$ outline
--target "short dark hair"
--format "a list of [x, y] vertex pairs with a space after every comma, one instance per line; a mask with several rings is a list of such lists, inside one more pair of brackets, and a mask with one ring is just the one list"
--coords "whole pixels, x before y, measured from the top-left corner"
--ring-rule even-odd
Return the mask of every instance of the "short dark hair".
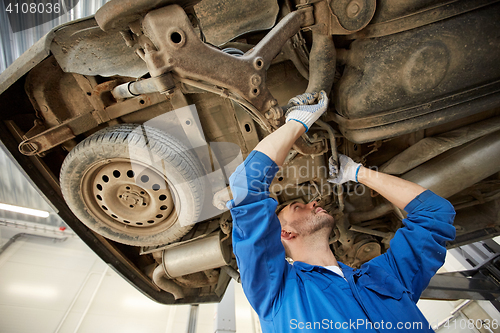
[[284, 204], [278, 205], [275, 211], [276, 215], [279, 215], [281, 212], [287, 205], [285, 202]]

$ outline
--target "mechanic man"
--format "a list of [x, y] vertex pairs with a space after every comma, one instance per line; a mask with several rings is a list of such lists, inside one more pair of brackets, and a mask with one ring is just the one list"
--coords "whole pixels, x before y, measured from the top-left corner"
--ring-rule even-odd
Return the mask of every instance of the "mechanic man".
[[[453, 222], [455, 211], [448, 201], [414, 183], [366, 168], [341, 154], [339, 170], [332, 182], [340, 184], [349, 181], [359, 182], [376, 191], [396, 206], [408, 213], [404, 226], [397, 231], [387, 252], [362, 265], [360, 269], [355, 270], [337, 261], [329, 246], [329, 237], [335, 224], [334, 219], [314, 201], [307, 204], [292, 202], [276, 215], [277, 201], [269, 197], [269, 186], [296, 139], [307, 130], [327, 108], [328, 98], [322, 91], [316, 99], [316, 94], [303, 94], [292, 99], [286, 114], [286, 124], [262, 140], [229, 179], [234, 199], [228, 202], [233, 219], [233, 245], [245, 294], [259, 316], [263, 332], [321, 332], [331, 330], [350, 332], [377, 332], [382, 331], [433, 332], [429, 324], [415, 304], [431, 278], [444, 262], [446, 250], [445, 242], [455, 238]], [[293, 266], [284, 259], [287, 255], [294, 260]]]

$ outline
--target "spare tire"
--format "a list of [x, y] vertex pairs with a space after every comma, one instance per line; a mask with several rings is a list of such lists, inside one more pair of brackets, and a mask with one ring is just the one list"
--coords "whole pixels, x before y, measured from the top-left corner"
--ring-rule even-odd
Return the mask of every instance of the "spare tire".
[[178, 240], [191, 229], [190, 223], [196, 222], [202, 208], [204, 191], [202, 167], [196, 157], [179, 140], [155, 128], [133, 124], [122, 124], [99, 131], [81, 142], [68, 154], [61, 168], [60, 179], [61, 188], [65, 201], [76, 216], [88, 227], [99, 234], [114, 241], [135, 246], [150, 246], [164, 244]]

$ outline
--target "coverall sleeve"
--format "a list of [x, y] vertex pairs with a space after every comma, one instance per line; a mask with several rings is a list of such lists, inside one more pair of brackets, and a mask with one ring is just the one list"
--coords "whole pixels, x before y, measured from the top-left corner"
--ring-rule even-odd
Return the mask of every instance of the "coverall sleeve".
[[247, 158], [244, 163], [239, 166], [230, 178], [230, 186], [234, 199], [228, 202], [233, 219], [233, 247], [240, 273], [243, 289], [250, 303], [257, 313], [265, 319], [273, 315], [273, 306], [283, 283], [289, 265], [285, 259], [285, 251], [281, 241], [281, 227], [275, 212], [277, 201], [269, 197], [269, 187], [278, 169], [277, 165], [266, 155], [254, 150]]
[[446, 241], [454, 240], [456, 231], [453, 225], [455, 211], [452, 205], [445, 199], [428, 190], [419, 195], [406, 206], [407, 218], [403, 220], [404, 227], [399, 229], [391, 241], [389, 250], [384, 254], [372, 260], [370, 264], [376, 264], [385, 269], [390, 274], [397, 277], [412, 294], [412, 299], [417, 302], [422, 292], [427, 286], [430, 280], [444, 263], [446, 252]]

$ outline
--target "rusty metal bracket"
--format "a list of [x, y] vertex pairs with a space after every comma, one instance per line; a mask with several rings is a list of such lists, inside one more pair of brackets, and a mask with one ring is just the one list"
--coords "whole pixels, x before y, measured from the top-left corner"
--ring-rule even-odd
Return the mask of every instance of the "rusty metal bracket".
[[177, 5], [172, 5], [149, 12], [145, 17], [142, 23], [144, 33], [154, 45], [142, 45], [145, 52], [145, 59], [152, 78], [171, 71], [179, 77], [203, 82], [227, 89], [240, 96], [255, 107], [261, 114], [276, 105], [276, 101], [269, 91], [266, 84], [266, 72], [272, 61], [281, 50], [284, 44], [304, 26], [312, 25], [312, 7], [297, 10], [287, 15], [252, 49], [240, 57], [235, 57], [207, 44], [203, 43], [193, 29], [191, 22], [183, 9]]
[[31, 156], [40, 154], [69, 140], [74, 138], [78, 135], [90, 130], [105, 122], [142, 109], [161, 102], [165, 101], [165, 98], [160, 95], [142, 95], [135, 98], [129, 99], [123, 102], [114, 104], [102, 110], [95, 110], [70, 119], [56, 126], [35, 135], [21, 142], [19, 146], [19, 151], [25, 155]]

